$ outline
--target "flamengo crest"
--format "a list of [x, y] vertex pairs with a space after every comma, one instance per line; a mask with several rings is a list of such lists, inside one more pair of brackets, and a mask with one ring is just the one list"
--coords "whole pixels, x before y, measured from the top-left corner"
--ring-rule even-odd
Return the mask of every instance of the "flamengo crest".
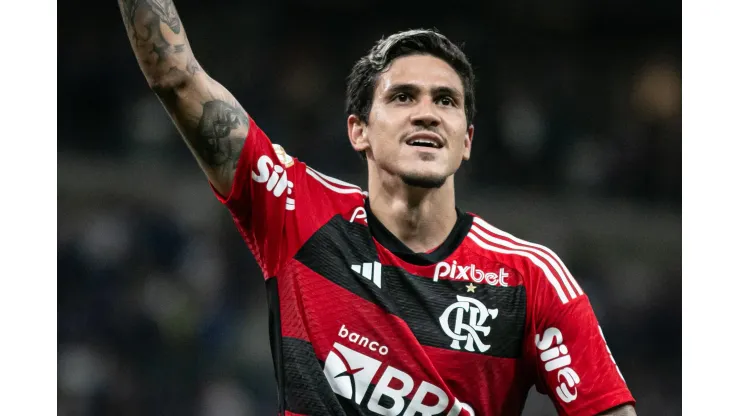
[[[464, 350], [472, 352], [485, 352], [490, 349], [490, 345], [484, 344], [479, 336], [479, 332], [486, 336], [490, 333], [491, 328], [486, 324], [490, 315], [491, 321], [497, 317], [498, 313], [498, 309], [487, 309], [483, 303], [476, 299], [457, 295], [457, 301], [448, 307], [439, 318], [439, 321], [445, 334], [452, 338], [451, 348], [461, 350], [460, 342], [465, 341]], [[452, 319], [453, 325], [449, 326]]]

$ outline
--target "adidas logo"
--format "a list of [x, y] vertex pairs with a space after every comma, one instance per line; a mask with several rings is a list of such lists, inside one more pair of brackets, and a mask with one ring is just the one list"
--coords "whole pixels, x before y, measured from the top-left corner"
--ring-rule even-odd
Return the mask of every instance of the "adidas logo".
[[374, 283], [377, 287], [381, 288], [381, 264], [376, 261], [372, 263], [367, 262], [362, 264], [363, 265], [357, 264], [351, 266], [353, 271], [361, 275]]

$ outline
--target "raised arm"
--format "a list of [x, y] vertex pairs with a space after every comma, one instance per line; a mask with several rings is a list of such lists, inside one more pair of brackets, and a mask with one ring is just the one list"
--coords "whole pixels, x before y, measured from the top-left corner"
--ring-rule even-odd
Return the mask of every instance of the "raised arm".
[[635, 408], [631, 405], [627, 404], [628, 405], [623, 405], [609, 410], [603, 413], [600, 413], [599, 416], [636, 416]]
[[136, 57], [150, 87], [162, 102], [201, 167], [214, 187], [223, 195], [229, 195], [237, 162], [247, 136], [249, 124], [247, 114], [230, 92], [204, 72], [193, 54], [180, 18], [172, 0], [118, 0], [124, 23]]

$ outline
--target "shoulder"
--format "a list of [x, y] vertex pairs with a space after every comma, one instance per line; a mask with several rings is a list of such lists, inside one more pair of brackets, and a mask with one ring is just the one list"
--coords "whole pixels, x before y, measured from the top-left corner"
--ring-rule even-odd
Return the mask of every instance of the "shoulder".
[[[322, 193], [326, 193], [332, 197], [337, 198], [347, 197], [362, 200], [365, 194], [359, 186], [330, 176], [322, 173], [305, 162], [288, 154], [282, 146], [278, 144], [271, 144], [270, 154], [265, 154], [260, 157], [260, 162], [263, 158], [272, 170], [264, 167], [258, 162], [257, 167], [259, 172], [252, 172], [253, 176], [265, 177], [263, 181], [267, 182], [271, 172], [277, 165], [280, 173], [284, 171], [292, 173], [293, 179], [302, 182], [302, 185], [309, 188], [304, 190], [314, 195], [318, 192]], [[292, 188], [296, 185], [290, 182], [289, 186]]]
[[295, 176], [298, 182], [294, 186], [297, 198], [305, 200], [310, 200], [312, 204], [316, 204], [315, 209], [329, 212], [340, 213], [344, 213], [354, 208], [363, 206], [364, 200], [368, 194], [361, 187], [352, 183], [327, 175], [312, 167], [304, 163], [298, 162], [301, 165]]
[[481, 248], [495, 255], [512, 257], [524, 261], [529, 265], [536, 266], [544, 260], [548, 263], [562, 263], [558, 256], [550, 249], [540, 244], [522, 239], [491, 224], [478, 215], [473, 213], [466, 213], [472, 218], [470, 230], [468, 234], [468, 238]]
[[308, 178], [317, 185], [321, 185], [322, 189], [338, 197], [341, 196], [349, 196], [352, 198], [362, 200], [366, 194], [359, 186], [324, 174], [309, 166], [306, 166], [305, 170]]
[[560, 257], [551, 249], [543, 245], [520, 238], [498, 228], [474, 213], [468, 213], [472, 218], [472, 222], [467, 238], [479, 249], [489, 257], [498, 258], [502, 262], [510, 265], [521, 273], [524, 285], [536, 288], [544, 284], [555, 292], [561, 302], [566, 303], [584, 293]]

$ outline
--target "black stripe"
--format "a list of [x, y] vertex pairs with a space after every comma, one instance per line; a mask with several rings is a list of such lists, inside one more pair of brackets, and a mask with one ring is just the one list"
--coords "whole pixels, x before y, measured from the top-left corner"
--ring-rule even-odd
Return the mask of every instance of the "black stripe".
[[[312, 236], [299, 251], [295, 258], [321, 276], [404, 320], [420, 342], [425, 345], [453, 350], [452, 339], [443, 329], [440, 318], [448, 307], [458, 301], [457, 296], [476, 299], [484, 304], [487, 309], [499, 309], [496, 319], [488, 318], [483, 325], [491, 329], [487, 335], [477, 332], [482, 343], [490, 348], [482, 354], [498, 357], [515, 358], [521, 356], [526, 312], [526, 292], [524, 286], [506, 287], [477, 284], [474, 293], [469, 293], [466, 288], [469, 282], [442, 280], [435, 282], [431, 279], [413, 275], [398, 267], [383, 266], [381, 274], [381, 288], [351, 270], [351, 264], [378, 261], [377, 251], [366, 226], [345, 221], [341, 216], [336, 216]], [[448, 325], [454, 327], [454, 312], [448, 320]], [[459, 348], [464, 348], [466, 342], [461, 342]], [[476, 348], [475, 353], [482, 353]]]
[[339, 401], [340, 396], [335, 395], [323, 372], [323, 363], [316, 356], [312, 345], [306, 341], [291, 337], [283, 337], [283, 365], [286, 378], [285, 390], [286, 410], [300, 414], [312, 416], [346, 416], [362, 415], [356, 404], [347, 400]]
[[279, 415], [284, 415], [285, 409], [285, 388], [284, 365], [280, 311], [279, 293], [278, 288], [277, 278], [273, 277], [266, 280], [267, 299], [269, 315], [269, 335], [270, 343], [273, 359], [274, 370], [276, 378], [278, 390], [278, 407]]
[[387, 297], [384, 292], [371, 281], [362, 277], [356, 278], [356, 273], [350, 269], [353, 264], [376, 261], [378, 256], [373, 242], [365, 226], [346, 221], [338, 214], [329, 221], [320, 229], [301, 247], [296, 255], [295, 259], [322, 276], [331, 280], [353, 293], [378, 305], [394, 314], [399, 315], [400, 311], [391, 298]]

